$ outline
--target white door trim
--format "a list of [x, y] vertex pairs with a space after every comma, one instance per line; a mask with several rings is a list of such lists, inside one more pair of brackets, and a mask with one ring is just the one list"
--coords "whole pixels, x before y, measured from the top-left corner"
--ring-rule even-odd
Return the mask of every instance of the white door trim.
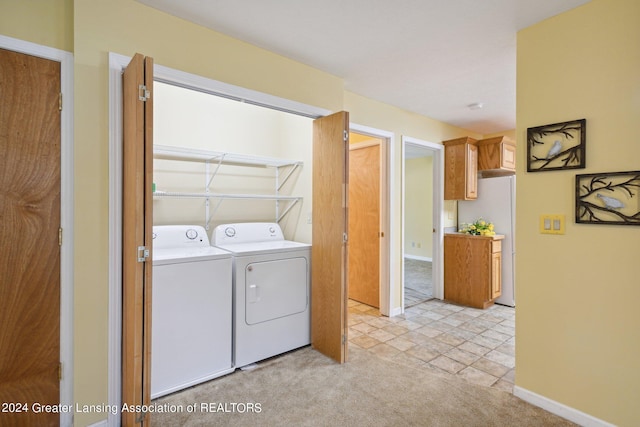
[[[433, 227], [435, 230], [433, 241], [432, 270], [433, 291], [434, 297], [442, 300], [444, 298], [443, 277], [443, 251], [444, 219], [444, 146], [441, 144], [434, 143], [406, 136], [402, 136], [402, 190], [401, 248], [402, 260], [404, 260], [404, 240], [405, 222], [404, 218], [405, 206], [405, 159], [406, 145], [409, 144], [421, 146], [433, 152]], [[404, 314], [404, 262], [401, 262], [402, 304], [402, 311]]]
[[393, 151], [389, 148], [394, 146], [394, 133], [366, 126], [350, 123], [350, 131], [374, 137], [381, 140], [381, 160], [382, 162], [380, 171], [381, 179], [386, 182], [381, 187], [381, 192], [386, 187], [386, 194], [381, 194], [381, 203], [380, 212], [382, 224], [381, 225], [382, 231], [386, 237], [381, 239], [380, 250], [380, 314], [391, 317], [401, 313], [397, 310], [394, 310], [394, 301], [391, 277], [395, 277], [395, 267], [391, 260], [391, 243], [396, 236], [389, 224], [393, 224], [393, 212], [390, 208], [390, 200], [392, 200], [392, 187], [390, 177], [394, 177], [393, 170]]
[[[61, 226], [63, 230], [63, 244], [61, 248], [60, 307], [60, 360], [63, 366], [62, 377], [60, 383], [60, 405], [73, 405], [73, 393], [74, 363], [73, 354], [74, 286], [73, 280], [74, 270], [74, 192], [73, 119], [74, 105], [73, 82], [73, 53], [5, 36], [0, 35], [0, 47], [6, 49], [58, 62], [61, 64], [61, 89], [63, 96], [63, 109], [61, 115]], [[63, 426], [70, 426], [73, 422], [73, 413], [61, 413], [59, 423]]]
[[[108, 370], [109, 374], [108, 385], [108, 399], [109, 405], [121, 406], [121, 389], [122, 281], [122, 164], [122, 70], [130, 61], [132, 57], [109, 52], [109, 237], [109, 277]], [[154, 69], [154, 80], [186, 88], [223, 96], [266, 107], [314, 118], [328, 115], [331, 111], [225, 83], [155, 64]], [[117, 426], [120, 422], [119, 414], [108, 413], [108, 425]]]

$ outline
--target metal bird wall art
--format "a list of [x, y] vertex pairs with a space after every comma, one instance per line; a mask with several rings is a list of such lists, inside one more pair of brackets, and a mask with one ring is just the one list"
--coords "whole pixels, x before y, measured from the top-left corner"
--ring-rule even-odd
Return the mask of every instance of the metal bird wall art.
[[632, 225], [640, 225], [640, 171], [576, 175], [576, 223]]
[[527, 172], [585, 168], [586, 118], [572, 121], [540, 126], [527, 129]]

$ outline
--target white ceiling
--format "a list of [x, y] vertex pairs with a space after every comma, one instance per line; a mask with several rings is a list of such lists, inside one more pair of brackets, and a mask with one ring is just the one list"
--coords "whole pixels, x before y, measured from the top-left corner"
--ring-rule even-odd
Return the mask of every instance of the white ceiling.
[[[584, 0], [325, 0], [137, 0], [142, 3], [327, 72], [342, 78], [348, 91], [444, 122], [484, 134], [515, 129], [516, 34], [518, 30], [588, 2]], [[484, 108], [472, 110], [468, 105], [481, 102]]]

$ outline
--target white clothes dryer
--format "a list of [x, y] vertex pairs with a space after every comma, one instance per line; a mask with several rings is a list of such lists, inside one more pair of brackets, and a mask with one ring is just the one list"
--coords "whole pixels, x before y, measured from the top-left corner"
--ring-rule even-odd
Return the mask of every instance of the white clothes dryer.
[[235, 309], [234, 321], [234, 358], [236, 367], [242, 367], [253, 363], [310, 344], [310, 264], [311, 244], [285, 240], [280, 226], [276, 223], [238, 223], [221, 225], [215, 228], [212, 238], [212, 244], [233, 254], [234, 305]]
[[232, 350], [232, 258], [229, 252], [211, 246], [204, 227], [191, 225], [153, 226], [152, 317], [151, 391], [152, 399], [201, 383], [233, 371]]

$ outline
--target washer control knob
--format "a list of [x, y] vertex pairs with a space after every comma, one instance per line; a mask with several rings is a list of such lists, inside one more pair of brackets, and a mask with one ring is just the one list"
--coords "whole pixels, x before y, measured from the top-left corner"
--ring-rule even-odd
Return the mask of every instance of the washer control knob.
[[194, 229], [188, 229], [185, 234], [188, 239], [193, 240], [197, 238], [198, 236], [198, 232]]
[[274, 234], [276, 230], [275, 229], [275, 228], [272, 226], [269, 227], [269, 232], [273, 234], [273, 232]]
[[228, 237], [234, 237], [236, 233], [236, 232], [235, 228], [231, 227], [227, 227], [225, 230], [225, 235]]

